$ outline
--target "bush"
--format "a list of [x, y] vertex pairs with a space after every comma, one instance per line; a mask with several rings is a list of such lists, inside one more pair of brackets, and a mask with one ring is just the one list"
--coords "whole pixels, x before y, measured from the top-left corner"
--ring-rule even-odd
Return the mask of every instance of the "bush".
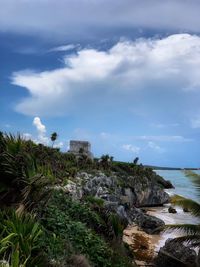
[[2, 258], [3, 258], [14, 267], [22, 266], [25, 267], [25, 266], [29, 267], [44, 266], [43, 255], [41, 255], [40, 250], [41, 243], [40, 239], [43, 234], [42, 229], [40, 225], [35, 219], [34, 215], [27, 213], [18, 214], [13, 210], [8, 210], [7, 212], [1, 213], [1, 217], [2, 221], [1, 229], [2, 231], [0, 245], [0, 254]]
[[[58, 252], [54, 253], [51, 239], [53, 233], [56, 237], [56, 240], [59, 240], [60, 252], [65, 254], [69, 260], [71, 254], [85, 254], [93, 266], [101, 267], [106, 267], [110, 266], [117, 267], [117, 266], [122, 267], [129, 266], [127, 255], [125, 256], [117, 255], [112, 249], [110, 243], [102, 236], [103, 232], [107, 238], [108, 235], [109, 227], [99, 214], [91, 209], [86, 203], [81, 203], [77, 201], [74, 201], [63, 192], [55, 191], [52, 196], [46, 208], [41, 211], [42, 217], [41, 223], [45, 226], [47, 234], [50, 238], [49, 241], [45, 241], [46, 247], [48, 249], [47, 254], [54, 258], [59, 254]], [[121, 234], [121, 226], [119, 222], [115, 217], [110, 218], [115, 229], [116, 235]], [[64, 255], [58, 256], [64, 260]], [[64, 247], [64, 244], [68, 244], [68, 248]], [[116, 257], [119, 259], [116, 261]], [[56, 247], [58, 247], [57, 243]]]
[[94, 266], [111, 266], [110, 261], [111, 263], [112, 252], [109, 247], [104, 240], [97, 235], [94, 231], [87, 227], [87, 224], [100, 224], [101, 222], [97, 215], [88, 208], [79, 204], [68, 199], [64, 200], [64, 195], [60, 192], [56, 192], [44, 212], [42, 220], [42, 224], [46, 227], [47, 231], [54, 233], [58, 237], [72, 244], [72, 245], [75, 250], [75, 252], [88, 255], [90, 261], [93, 262]]
[[93, 196], [86, 196], [84, 200], [87, 202], [88, 202], [93, 205], [98, 205], [96, 206], [103, 207], [104, 205], [104, 200], [102, 198], [98, 198]]

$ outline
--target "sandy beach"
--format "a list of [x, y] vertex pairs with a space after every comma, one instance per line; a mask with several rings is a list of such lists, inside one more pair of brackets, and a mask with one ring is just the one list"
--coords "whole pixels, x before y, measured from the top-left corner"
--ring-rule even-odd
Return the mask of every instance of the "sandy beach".
[[[137, 264], [142, 266], [147, 263], [151, 263], [153, 259], [157, 254], [160, 248], [160, 247], [164, 246], [165, 242], [168, 238], [173, 238], [181, 236], [181, 232], [173, 231], [168, 230], [159, 234], [148, 234], [138, 227], [138, 226], [134, 224], [129, 226], [124, 230], [123, 241], [126, 243], [133, 249]], [[181, 208], [175, 207], [178, 213], [173, 214], [168, 212], [168, 208], [170, 204], [168, 204], [161, 207], [146, 208], [147, 214], [154, 216], [163, 220], [167, 224], [181, 224], [189, 222], [198, 223], [198, 220], [189, 213], [185, 213]]]

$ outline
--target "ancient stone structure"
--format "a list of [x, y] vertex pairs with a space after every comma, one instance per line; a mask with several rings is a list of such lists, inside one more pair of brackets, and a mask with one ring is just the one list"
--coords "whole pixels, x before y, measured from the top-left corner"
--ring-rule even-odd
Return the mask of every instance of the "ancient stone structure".
[[87, 141], [70, 140], [70, 148], [68, 152], [71, 153], [75, 154], [76, 155], [84, 154], [91, 158], [93, 158], [93, 156], [91, 152], [91, 144]]

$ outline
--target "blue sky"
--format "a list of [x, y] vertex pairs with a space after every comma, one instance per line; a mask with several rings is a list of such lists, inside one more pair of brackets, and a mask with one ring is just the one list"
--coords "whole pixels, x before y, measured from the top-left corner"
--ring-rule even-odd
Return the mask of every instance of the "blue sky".
[[14, 133], [18, 132], [38, 143], [50, 144], [49, 137], [54, 130], [60, 135], [56, 145], [66, 152], [70, 138], [91, 141], [93, 153], [97, 156], [107, 153], [112, 155], [118, 160], [131, 161], [138, 155], [142, 163], [165, 166], [200, 167], [200, 107], [199, 103], [200, 97], [200, 2], [193, 0], [158, 1], [154, 0], [78, 0], [48, 0], [0, 0], [0, 112], [1, 116], [0, 125], [1, 130]]

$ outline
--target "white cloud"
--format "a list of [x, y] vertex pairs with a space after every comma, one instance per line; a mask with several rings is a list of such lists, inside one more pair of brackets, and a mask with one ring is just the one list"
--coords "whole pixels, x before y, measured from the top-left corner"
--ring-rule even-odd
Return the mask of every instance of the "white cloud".
[[129, 144], [126, 144], [122, 145], [122, 147], [123, 149], [134, 153], [137, 154], [140, 152], [141, 148], [140, 147]]
[[33, 120], [33, 125], [35, 125], [38, 131], [38, 133], [44, 135], [46, 133], [46, 129], [45, 125], [43, 125], [40, 118], [39, 117], [35, 117]]
[[44, 124], [42, 124], [41, 119], [39, 117], [35, 117], [33, 120], [33, 124], [36, 128], [38, 133], [37, 139], [33, 141], [35, 141], [37, 143], [41, 143], [47, 145], [49, 143], [49, 139], [46, 135], [46, 128]]
[[9, 124], [5, 124], [6, 129], [7, 128], [11, 128], [11, 125]]
[[152, 149], [157, 152], [162, 153], [165, 151], [165, 150], [155, 143], [151, 141], [148, 142], [148, 147]]
[[167, 123], [169, 124], [161, 123], [151, 123], [150, 126], [157, 128], [161, 128], [159, 129], [166, 128], [177, 127], [181, 124], [177, 123]]
[[142, 0], [138, 1], [134, 0], [127, 0], [119, 1], [113, 0], [91, 1], [86, 0], [76, 1], [72, 0], [64, 1], [48, 0], [50, 1], [34, 0], [1, 0], [0, 19], [0, 30], [3, 32], [18, 32], [45, 36], [62, 36], [69, 39], [86, 38], [91, 38], [91, 36], [102, 36], [106, 37], [113, 33], [113, 35], [124, 33], [125, 28], [132, 30], [142, 27], [153, 29], [185, 30], [200, 31], [200, 22], [199, 11], [200, 5], [199, 1], [193, 0], [188, 1], [178, 0], [170, 0], [166, 1], [156, 0]]
[[110, 133], [105, 132], [101, 132], [100, 135], [101, 138], [105, 140], [106, 140], [113, 137], [112, 136]]
[[191, 120], [191, 127], [195, 129], [198, 128], [200, 128], [200, 116], [198, 117], [197, 115], [197, 117]]
[[147, 136], [143, 135], [145, 136], [134, 136], [133, 139], [142, 140], [150, 141], [155, 142], [153, 141], [164, 142], [189, 142], [194, 140], [190, 138], [186, 138], [182, 136], [178, 135], [161, 135], [151, 136]]
[[54, 148], [61, 148], [65, 145], [64, 144], [63, 142], [57, 142], [59, 143], [55, 143]]
[[[12, 83], [25, 88], [29, 92], [30, 96], [22, 100], [16, 105], [16, 110], [24, 114], [31, 115], [46, 115], [53, 116], [67, 114], [77, 109], [83, 110], [83, 105], [88, 107], [93, 105], [95, 107], [103, 104], [99, 100], [99, 96], [104, 97], [104, 102], [113, 103], [113, 99], [117, 99], [126, 106], [125, 101], [130, 101], [131, 97], [134, 104], [134, 97], [133, 95], [136, 90], [150, 90], [159, 89], [161, 92], [167, 90], [171, 87], [175, 90], [193, 90], [200, 91], [200, 37], [194, 35], [184, 34], [176, 34], [163, 39], [144, 39], [133, 42], [120, 42], [107, 51], [100, 51], [93, 49], [85, 49], [81, 50], [76, 54], [69, 55], [64, 57], [64, 67], [50, 71], [36, 72], [30, 70], [12, 73]], [[88, 100], [92, 98], [92, 102]]]
[[25, 140], [31, 140], [32, 138], [32, 134], [28, 133], [23, 133], [23, 135], [22, 135]]
[[63, 52], [72, 50], [77, 48], [78, 46], [79, 48], [79, 45], [69, 44], [68, 45], [64, 45], [56, 47], [53, 48], [48, 51], [51, 52]]

